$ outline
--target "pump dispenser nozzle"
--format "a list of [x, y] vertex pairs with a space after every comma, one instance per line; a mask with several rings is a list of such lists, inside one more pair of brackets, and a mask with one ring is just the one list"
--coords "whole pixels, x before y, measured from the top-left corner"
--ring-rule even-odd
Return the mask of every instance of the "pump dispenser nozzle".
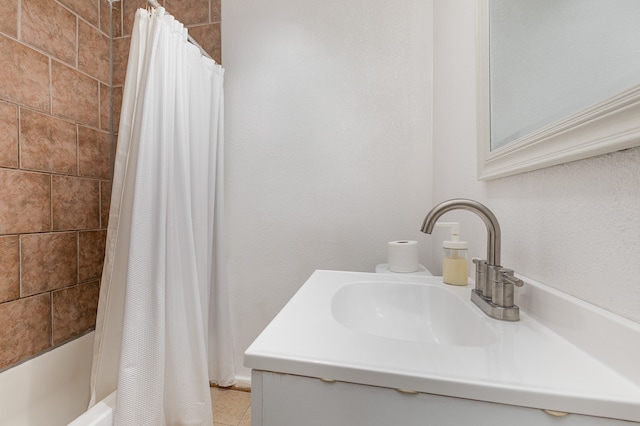
[[459, 241], [460, 227], [460, 222], [437, 222], [434, 226], [443, 227], [449, 227], [451, 230], [451, 239], [447, 241], [443, 241], [443, 248], [453, 249], [458, 250], [463, 249], [467, 249], [468, 245], [466, 241]]

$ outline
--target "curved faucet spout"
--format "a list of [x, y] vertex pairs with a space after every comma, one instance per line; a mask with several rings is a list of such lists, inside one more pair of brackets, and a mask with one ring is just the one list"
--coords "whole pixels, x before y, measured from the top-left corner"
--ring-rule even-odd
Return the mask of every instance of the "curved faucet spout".
[[519, 308], [514, 303], [514, 287], [523, 285], [523, 281], [515, 277], [513, 270], [503, 268], [500, 264], [501, 236], [500, 226], [494, 214], [485, 206], [478, 202], [467, 199], [452, 199], [436, 205], [427, 215], [422, 225], [421, 231], [426, 233], [431, 234], [436, 223], [440, 216], [449, 211], [458, 209], [470, 211], [479, 216], [485, 224], [487, 229], [487, 261], [480, 259], [472, 259], [476, 266], [475, 287], [471, 293], [471, 300], [484, 312], [492, 318], [509, 321], [517, 321], [519, 317]]
[[476, 214], [482, 219], [486, 226], [488, 235], [487, 238], [487, 265], [494, 266], [500, 265], [501, 237], [500, 227], [497, 219], [493, 213], [484, 205], [473, 200], [465, 199], [452, 199], [443, 202], [432, 208], [425, 218], [421, 228], [424, 233], [431, 234], [436, 223], [440, 216], [449, 211], [459, 209], [470, 211]]

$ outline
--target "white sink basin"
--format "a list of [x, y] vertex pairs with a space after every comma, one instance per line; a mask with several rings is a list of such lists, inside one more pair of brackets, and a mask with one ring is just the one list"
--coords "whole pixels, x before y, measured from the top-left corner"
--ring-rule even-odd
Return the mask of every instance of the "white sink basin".
[[[338, 271], [315, 271], [289, 302], [245, 352], [245, 365], [255, 370], [326, 379], [351, 384], [360, 384], [525, 407], [640, 422], [640, 325], [607, 312], [524, 277], [526, 284], [519, 292], [520, 322], [497, 321], [485, 315], [470, 300], [471, 288], [444, 285], [441, 277], [407, 276]], [[578, 424], [581, 420], [563, 416], [559, 423]]]
[[334, 319], [344, 326], [356, 331], [376, 336], [393, 339], [456, 346], [485, 346], [497, 341], [498, 334], [483, 317], [482, 312], [477, 312], [470, 303], [465, 303], [448, 289], [427, 284], [392, 282], [363, 282], [352, 282], [339, 289], [333, 296], [331, 303], [331, 309]]

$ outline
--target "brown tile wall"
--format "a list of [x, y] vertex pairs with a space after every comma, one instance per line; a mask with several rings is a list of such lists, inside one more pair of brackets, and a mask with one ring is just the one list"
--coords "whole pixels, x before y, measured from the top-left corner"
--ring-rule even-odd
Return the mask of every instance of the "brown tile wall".
[[[114, 55], [113, 88], [109, 80], [109, 0], [0, 0], [0, 203], [0, 370], [74, 338], [94, 328], [111, 194], [110, 171], [110, 96], [113, 96], [115, 132], [117, 129], [135, 9], [147, 7], [147, 0], [122, 0], [113, 4], [113, 38]], [[169, 12], [186, 25], [190, 33], [217, 62], [221, 63], [220, 32], [220, 0], [159, 0]]]
[[[190, 35], [204, 48], [217, 63], [222, 63], [221, 52], [221, 35], [220, 31], [221, 15], [221, 0], [158, 0], [159, 3], [165, 7], [167, 11], [186, 26]], [[148, 0], [122, 0], [120, 6], [119, 22], [114, 22], [114, 89], [123, 85], [126, 69], [130, 38], [136, 9], [147, 8]]]
[[[107, 0], [0, 0], [0, 212], [0, 370], [78, 336], [94, 327], [104, 250], [110, 196], [109, 77], [109, 48], [108, 9], [101, 4]], [[106, 10], [107, 21], [100, 20], [100, 13]]]

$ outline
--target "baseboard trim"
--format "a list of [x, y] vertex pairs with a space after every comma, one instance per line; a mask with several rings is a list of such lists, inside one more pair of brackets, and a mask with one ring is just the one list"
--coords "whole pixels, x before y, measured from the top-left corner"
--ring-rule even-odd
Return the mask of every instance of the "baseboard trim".
[[237, 376], [235, 384], [230, 386], [221, 386], [214, 382], [210, 382], [210, 387], [215, 387], [240, 391], [249, 392], [251, 391], [251, 381], [250, 377]]

